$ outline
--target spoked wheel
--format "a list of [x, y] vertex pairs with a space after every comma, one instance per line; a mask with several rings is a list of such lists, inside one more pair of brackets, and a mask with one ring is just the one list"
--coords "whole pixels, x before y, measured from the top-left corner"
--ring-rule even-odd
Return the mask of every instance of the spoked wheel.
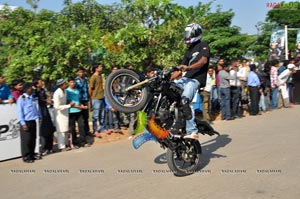
[[169, 168], [174, 172], [172, 173], [176, 176], [186, 176], [194, 173], [199, 168], [200, 164], [201, 150], [201, 146], [198, 140], [190, 139], [186, 139], [185, 142], [185, 146], [182, 146], [176, 149], [177, 150], [172, 150], [168, 149], [166, 155], [167, 161]]
[[124, 69], [120, 69], [115, 72], [111, 73], [107, 78], [105, 84], [105, 96], [108, 100], [111, 106], [118, 111], [122, 112], [129, 113], [135, 112], [142, 109], [146, 105], [147, 101], [148, 92], [147, 87], [141, 86], [134, 88], [128, 90], [129, 87], [141, 82], [140, 81], [140, 77], [137, 73], [132, 70]]

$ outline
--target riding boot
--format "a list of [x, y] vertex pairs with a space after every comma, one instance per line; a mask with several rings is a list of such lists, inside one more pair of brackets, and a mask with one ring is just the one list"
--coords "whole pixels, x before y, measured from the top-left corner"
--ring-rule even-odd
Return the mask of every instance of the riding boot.
[[183, 96], [181, 100], [182, 110], [183, 118], [184, 116], [185, 120], [189, 120], [192, 119], [192, 111], [190, 107], [190, 101], [187, 97]]

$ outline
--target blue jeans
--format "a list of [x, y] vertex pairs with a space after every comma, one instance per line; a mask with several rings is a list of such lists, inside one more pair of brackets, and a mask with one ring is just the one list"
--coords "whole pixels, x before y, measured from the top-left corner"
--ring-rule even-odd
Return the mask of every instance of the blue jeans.
[[[104, 108], [105, 110], [105, 104], [104, 97], [103, 99], [93, 100], [92, 101], [93, 116], [92, 117], [93, 129], [94, 133], [98, 131], [103, 132], [105, 131], [105, 125], [104, 121], [105, 113]], [[97, 123], [99, 119], [100, 129], [99, 131], [98, 126], [98, 124]]]
[[232, 118], [231, 117], [230, 103], [231, 97], [230, 88], [220, 88], [221, 102], [221, 119], [223, 120]]
[[[200, 83], [195, 79], [193, 79], [184, 77], [182, 78], [174, 81], [177, 85], [183, 89], [182, 97], [184, 96], [188, 98], [190, 101], [190, 103], [193, 99], [195, 94], [196, 94], [198, 87], [199, 89]], [[192, 119], [186, 121], [186, 130], [187, 134], [196, 133], [198, 133], [198, 129], [194, 120], [195, 120], [195, 116], [194, 112], [193, 107], [191, 107], [192, 113]]]
[[108, 130], [113, 129], [119, 129], [119, 127], [120, 115], [118, 111], [113, 112], [110, 110], [106, 110], [105, 113], [105, 126]]
[[272, 88], [271, 99], [272, 99], [271, 102], [271, 109], [277, 109], [278, 103], [278, 88]]
[[240, 87], [236, 87], [233, 86], [230, 88], [231, 92], [231, 96], [232, 112], [234, 117], [238, 117], [239, 115], [239, 107], [240, 97], [241, 89]]
[[265, 101], [265, 97], [264, 94], [261, 94], [260, 97], [259, 106], [262, 111], [266, 111], [267, 109]]
[[219, 87], [215, 86], [213, 86], [211, 92], [210, 91], [211, 97], [210, 95], [211, 106], [211, 110], [210, 110], [213, 114], [218, 112], [220, 108], [219, 90]]

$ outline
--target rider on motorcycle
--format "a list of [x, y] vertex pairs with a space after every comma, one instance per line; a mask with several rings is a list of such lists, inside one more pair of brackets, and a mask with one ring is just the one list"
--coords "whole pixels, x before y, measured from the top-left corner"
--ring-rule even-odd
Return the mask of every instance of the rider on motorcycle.
[[183, 115], [186, 120], [186, 130], [187, 134], [185, 138], [199, 139], [198, 130], [196, 124], [194, 120], [195, 115], [190, 106], [190, 104], [194, 97], [199, 87], [204, 87], [206, 83], [206, 79], [209, 63], [210, 53], [210, 49], [206, 41], [201, 41], [202, 35], [202, 27], [198, 24], [193, 23], [186, 26], [184, 33], [184, 38], [185, 42], [188, 46], [188, 48], [181, 63], [180, 68], [184, 74], [182, 78], [176, 80], [177, 76], [182, 74], [177, 72], [172, 75], [171, 79], [179, 86], [184, 89], [183, 90], [181, 102], [183, 107]]

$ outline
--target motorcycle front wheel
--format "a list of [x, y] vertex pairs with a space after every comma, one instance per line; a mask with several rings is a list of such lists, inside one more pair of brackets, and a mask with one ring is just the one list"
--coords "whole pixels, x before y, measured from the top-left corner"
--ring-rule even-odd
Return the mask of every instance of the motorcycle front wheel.
[[139, 74], [132, 70], [124, 69], [119, 69], [108, 76], [105, 82], [105, 90], [104, 88], [105, 95], [111, 106], [118, 111], [126, 113], [130, 113], [135, 112], [142, 109], [146, 105], [147, 101], [148, 93], [149, 95], [147, 88], [144, 86], [140, 86], [129, 90], [125, 90], [129, 87], [139, 83], [141, 78]]
[[172, 150], [168, 148], [166, 155], [167, 162], [169, 167], [172, 171], [175, 176], [186, 176], [195, 173], [200, 166], [200, 160], [202, 151], [201, 150], [201, 146], [198, 140], [190, 139], [186, 139], [185, 141], [185, 145], [183, 145], [179, 147], [174, 150]]

